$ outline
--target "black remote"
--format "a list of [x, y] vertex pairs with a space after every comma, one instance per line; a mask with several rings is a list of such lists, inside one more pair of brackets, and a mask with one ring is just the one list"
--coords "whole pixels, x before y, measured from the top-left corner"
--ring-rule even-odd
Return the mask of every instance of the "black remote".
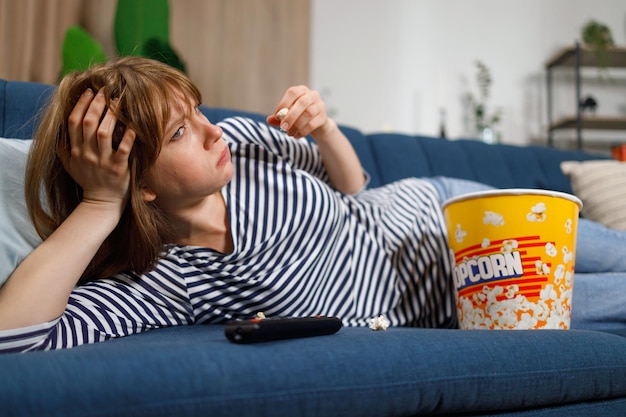
[[342, 327], [342, 323], [340, 319], [336, 317], [322, 316], [315, 316], [311, 317], [287, 317], [265, 318], [255, 318], [247, 320], [232, 320], [226, 323], [224, 332], [227, 338], [232, 342], [241, 344], [262, 342], [315, 336], [330, 335], [339, 331]]

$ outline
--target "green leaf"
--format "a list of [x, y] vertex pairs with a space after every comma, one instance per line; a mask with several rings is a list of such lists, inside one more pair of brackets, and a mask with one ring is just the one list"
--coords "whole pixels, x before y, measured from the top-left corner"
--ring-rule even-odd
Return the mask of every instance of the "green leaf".
[[147, 40], [145, 44], [142, 47], [142, 56], [143, 56], [162, 62], [178, 69], [183, 72], [186, 72], [186, 68], [184, 62], [179, 57], [169, 43], [157, 38], [152, 38]]
[[119, 56], [136, 55], [142, 55], [141, 49], [148, 39], [156, 38], [167, 43], [169, 42], [169, 5], [168, 0], [118, 0], [114, 25], [114, 32], [116, 45]]
[[74, 25], [67, 29], [62, 47], [62, 68], [61, 77], [73, 71], [84, 71], [94, 64], [107, 61], [107, 56], [101, 44], [97, 41], [83, 29], [80, 26]]

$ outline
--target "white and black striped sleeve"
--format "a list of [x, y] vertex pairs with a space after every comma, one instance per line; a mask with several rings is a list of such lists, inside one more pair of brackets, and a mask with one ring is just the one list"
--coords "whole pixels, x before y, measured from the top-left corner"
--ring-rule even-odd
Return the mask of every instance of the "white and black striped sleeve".
[[123, 274], [107, 279], [93, 281], [75, 288], [71, 294], [65, 312], [58, 318], [50, 322], [19, 329], [0, 331], [0, 352], [19, 352], [68, 348], [87, 343], [93, 343], [133, 334], [155, 328], [192, 323], [193, 317], [185, 282], [175, 274], [168, 274], [165, 260], [155, 271], [141, 277]]

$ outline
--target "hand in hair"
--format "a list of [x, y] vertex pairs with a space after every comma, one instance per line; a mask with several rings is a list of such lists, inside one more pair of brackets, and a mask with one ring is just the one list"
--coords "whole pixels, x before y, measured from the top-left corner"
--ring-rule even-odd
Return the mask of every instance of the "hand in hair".
[[83, 192], [83, 201], [95, 203], [112, 203], [118, 205], [122, 210], [128, 194], [130, 175], [128, 161], [135, 137], [135, 132], [127, 127], [119, 146], [114, 150], [113, 133], [117, 120], [115, 112], [116, 101], [107, 109], [104, 94], [100, 90], [95, 96], [92, 90], [88, 89], [81, 96], [68, 118], [68, 128], [70, 143], [70, 150], [59, 150], [59, 156], [65, 169], [81, 187]]

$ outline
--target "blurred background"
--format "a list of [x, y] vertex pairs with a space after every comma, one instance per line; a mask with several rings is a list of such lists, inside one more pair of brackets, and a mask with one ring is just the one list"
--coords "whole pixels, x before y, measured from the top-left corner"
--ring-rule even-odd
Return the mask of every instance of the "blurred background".
[[[591, 19], [607, 25], [616, 46], [626, 46], [626, 2], [622, 0], [211, 0], [170, 0], [170, 42], [186, 66], [186, 71], [203, 93], [204, 104], [269, 113], [289, 85], [306, 84], [320, 91], [326, 101], [329, 113], [339, 122], [370, 132], [386, 131], [439, 136], [443, 126], [447, 138], [476, 137], [468, 96], [479, 97], [478, 61], [488, 72], [490, 82], [485, 112], [501, 116], [494, 126], [501, 142], [514, 144], [547, 143], [547, 108], [546, 63], [555, 54], [581, 40], [582, 29]], [[67, 28], [77, 23], [102, 43], [109, 57], [116, 54], [112, 29], [117, 0], [0, 0], [0, 78], [55, 83], [61, 71], [61, 47]], [[582, 96], [593, 95], [599, 114], [626, 117], [626, 69], [584, 68]], [[575, 112], [574, 71], [565, 69], [554, 72], [553, 118]], [[585, 140], [603, 145], [626, 141], [626, 130], [587, 134]], [[563, 132], [560, 143], [571, 143], [572, 132]]]

